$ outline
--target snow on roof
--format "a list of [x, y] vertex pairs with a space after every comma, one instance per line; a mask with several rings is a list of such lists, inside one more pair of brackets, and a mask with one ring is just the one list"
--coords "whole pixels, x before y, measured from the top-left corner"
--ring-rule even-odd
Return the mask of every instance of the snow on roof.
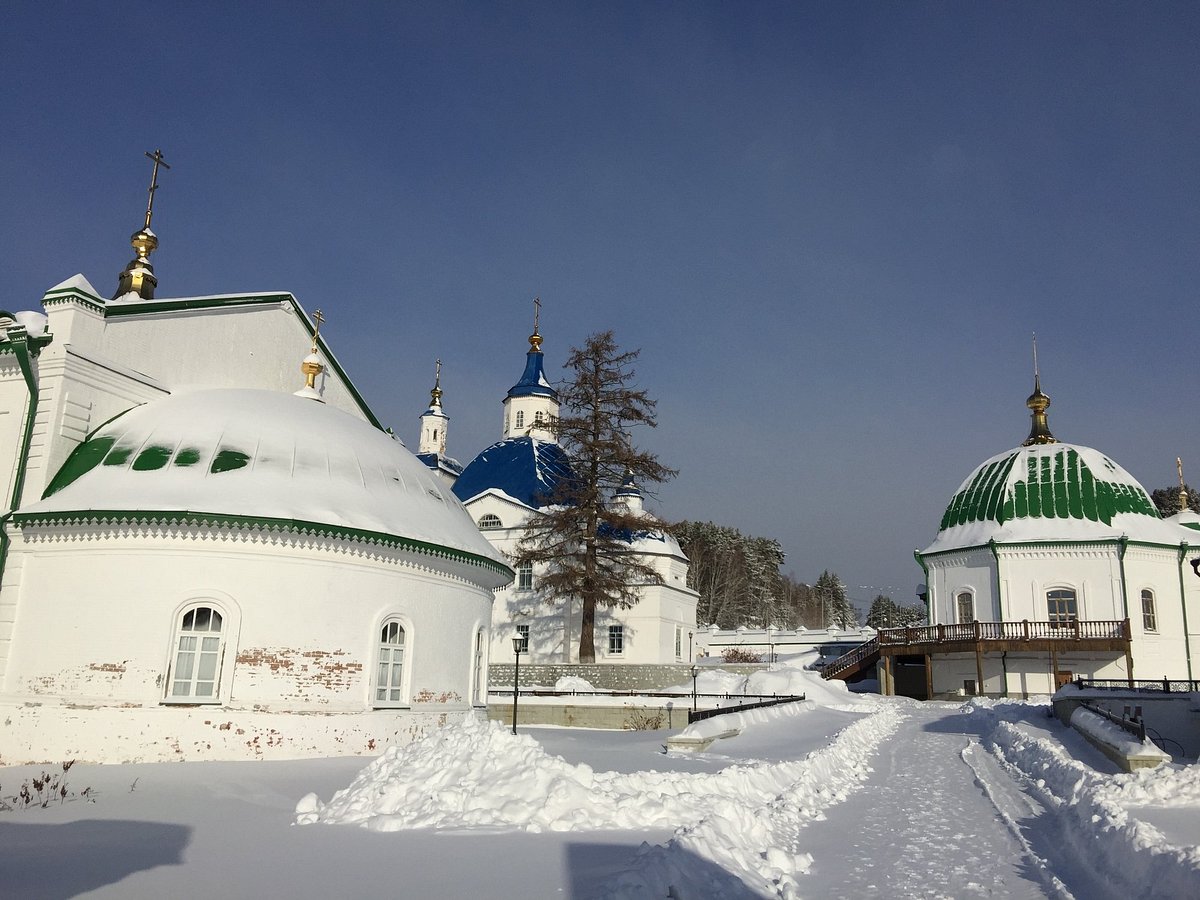
[[937, 538], [924, 554], [996, 542], [1115, 540], [1123, 535], [1131, 540], [1176, 545], [1190, 536], [1178, 523], [1161, 519], [1148, 494], [1132, 475], [1099, 451], [1084, 446], [1059, 443], [1017, 447], [986, 460], [960, 485], [943, 516]]
[[426, 542], [503, 562], [475, 527], [466, 511], [426, 466], [385, 433], [336, 408], [283, 393], [239, 389], [188, 391], [134, 408], [107, 422], [74, 451], [47, 488], [43, 499], [21, 510], [27, 516], [82, 511], [179, 511], [309, 522]]
[[488, 490], [497, 490], [525, 505], [535, 509], [546, 506], [557, 485], [572, 474], [565, 452], [557, 443], [539, 440], [528, 435], [503, 440], [483, 450], [469, 463], [453, 486], [454, 495], [465, 502]]
[[79, 290], [96, 297], [101, 297], [99, 293], [83, 274], [78, 273], [48, 289], [45, 293], [57, 292], [71, 290]]

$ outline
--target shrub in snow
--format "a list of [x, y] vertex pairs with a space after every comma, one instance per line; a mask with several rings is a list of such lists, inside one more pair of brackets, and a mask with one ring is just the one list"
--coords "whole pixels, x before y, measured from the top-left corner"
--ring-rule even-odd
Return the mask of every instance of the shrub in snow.
[[763, 662], [761, 654], [735, 647], [731, 647], [724, 650], [722, 654], [724, 661], [728, 663], [759, 663]]

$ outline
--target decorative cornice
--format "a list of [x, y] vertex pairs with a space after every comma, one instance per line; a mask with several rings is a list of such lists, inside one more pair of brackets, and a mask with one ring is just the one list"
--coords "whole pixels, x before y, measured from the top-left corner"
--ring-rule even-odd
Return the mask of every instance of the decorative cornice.
[[[246, 541], [292, 544], [296, 546], [341, 550], [379, 559], [385, 558], [385, 554], [371, 551], [371, 547], [402, 550], [483, 569], [511, 579], [515, 574], [510, 567], [483, 556], [445, 546], [384, 533], [301, 520], [181, 511], [80, 510], [49, 513], [14, 513], [11, 521], [20, 529], [54, 526], [112, 525], [110, 536], [135, 525], [148, 526], [147, 532], [168, 535], [184, 535], [186, 527], [219, 529], [224, 537]], [[356, 548], [339, 548], [335, 542], [340, 540], [358, 544]]]

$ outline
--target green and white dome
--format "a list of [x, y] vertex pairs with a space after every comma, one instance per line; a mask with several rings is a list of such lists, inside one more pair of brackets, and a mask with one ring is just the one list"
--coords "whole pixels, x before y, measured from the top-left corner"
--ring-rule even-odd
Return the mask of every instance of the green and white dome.
[[1045, 414], [1051, 399], [1041, 392], [1040, 384], [1035, 378], [1035, 391], [1027, 401], [1033, 422], [1029, 438], [1022, 445], [986, 460], [963, 481], [945, 510], [935, 542], [922, 553], [926, 554], [996, 543], [1128, 540], [1175, 546], [1188, 539], [1188, 532], [1177, 522], [1162, 519], [1146, 490], [1131, 474], [1101, 452], [1085, 446], [1061, 443], [1050, 432]]
[[49, 485], [41, 500], [22, 509], [16, 518], [24, 522], [141, 518], [229, 524], [240, 522], [339, 535], [366, 542], [399, 544], [421, 552], [454, 557], [492, 573], [484, 580], [505, 583], [511, 578], [504, 560], [481, 535], [458, 500], [402, 444], [360, 419], [313, 400], [269, 391], [221, 389], [181, 393], [131, 409], [102, 426], [76, 448]]

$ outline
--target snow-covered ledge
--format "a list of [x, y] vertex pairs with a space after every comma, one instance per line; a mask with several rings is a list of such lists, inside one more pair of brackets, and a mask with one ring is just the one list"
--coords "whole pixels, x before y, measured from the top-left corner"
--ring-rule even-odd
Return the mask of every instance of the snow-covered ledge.
[[1145, 742], [1097, 714], [1083, 707], [1078, 707], [1071, 715], [1070, 725], [1102, 753], [1127, 772], [1143, 768], [1152, 768], [1170, 760], [1170, 756], [1149, 742]]

